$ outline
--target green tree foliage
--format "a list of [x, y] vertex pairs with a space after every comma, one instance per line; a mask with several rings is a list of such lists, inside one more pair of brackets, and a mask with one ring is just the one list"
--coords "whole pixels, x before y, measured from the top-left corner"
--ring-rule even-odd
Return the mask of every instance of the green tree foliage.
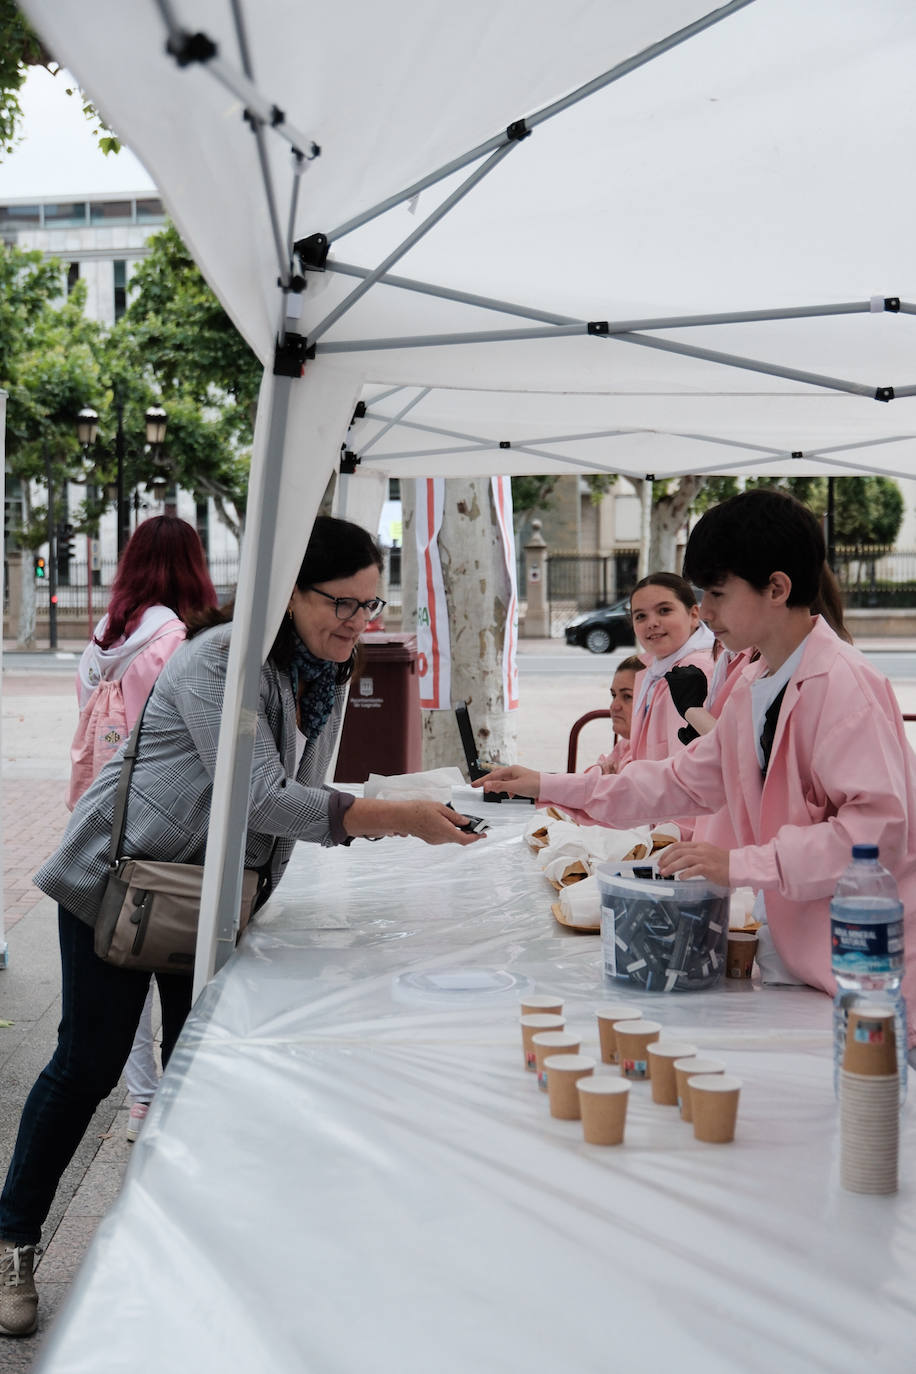
[[10, 153], [17, 140], [22, 115], [19, 94], [29, 67], [38, 64], [47, 65], [47, 58], [38, 39], [26, 22], [13, 0], [0, 0], [0, 158]]
[[[42, 66], [55, 76], [60, 69], [29, 25], [14, 0], [0, 0], [0, 161], [11, 152], [19, 139], [22, 116], [19, 94], [30, 67]], [[120, 140], [101, 121], [93, 105], [77, 87], [68, 87], [66, 92], [80, 100], [84, 116], [90, 123], [100, 149], [105, 155], [120, 151]]]
[[[892, 545], [897, 536], [904, 516], [904, 500], [896, 481], [880, 475], [834, 478], [834, 523], [833, 542], [837, 545]], [[772, 486], [787, 490], [810, 508], [819, 519], [825, 516], [828, 503], [828, 479], [824, 477], [776, 478], [747, 479], [745, 487]], [[695, 504], [695, 509], [700, 512], [738, 492], [738, 483], [734, 476], [708, 479]]]
[[558, 480], [556, 475], [532, 476], [512, 476], [511, 483], [514, 521], [518, 530], [527, 519], [551, 508], [553, 503], [553, 495]]
[[228, 522], [236, 527], [244, 511], [253, 427], [262, 367], [213, 294], [172, 225], [150, 239], [151, 254], [139, 265], [131, 281], [132, 303], [112, 333], [114, 351], [135, 376], [143, 376], [169, 414], [167, 449], [175, 480], [200, 498], [213, 495]]
[[[6, 449], [8, 471], [26, 484], [31, 480], [45, 484], [49, 465], [55, 485], [83, 477], [83, 461], [75, 430], [75, 419], [87, 393], [96, 388], [101, 328], [84, 317], [84, 286], [78, 285], [68, 300], [61, 300], [62, 276], [59, 262], [43, 262], [40, 252], [27, 252], [0, 245], [0, 385], [8, 392]], [[14, 532], [24, 547], [37, 547], [45, 538], [47, 510], [43, 507], [32, 508], [26, 500], [24, 523]]]

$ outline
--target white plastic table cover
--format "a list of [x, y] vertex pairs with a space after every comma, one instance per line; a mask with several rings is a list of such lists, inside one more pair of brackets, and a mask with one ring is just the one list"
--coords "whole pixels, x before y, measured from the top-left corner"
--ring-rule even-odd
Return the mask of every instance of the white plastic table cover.
[[[904, 1112], [900, 1192], [890, 1197], [852, 1195], [839, 1188], [837, 1115], [832, 1086], [829, 999], [810, 990], [731, 982], [704, 993], [646, 995], [603, 980], [599, 937], [565, 930], [550, 915], [552, 892], [522, 838], [521, 805], [483, 806], [473, 808], [495, 823], [486, 840], [466, 849], [403, 839], [328, 851], [300, 845], [280, 890], [195, 1008], [134, 1151], [121, 1197], [100, 1227], [37, 1367], [55, 1374], [91, 1374], [128, 1369], [407, 1374], [516, 1374], [539, 1369], [593, 1373], [855, 1371], [912, 1366], [916, 1272], [912, 1102]], [[554, 1120], [521, 1056], [517, 991], [529, 985], [565, 998], [567, 1022], [597, 1054], [595, 1010], [609, 1000], [632, 999], [671, 1032], [721, 1056], [743, 1082], [737, 1139], [728, 1146], [700, 1145], [674, 1109], [652, 1105], [648, 1083], [632, 1085], [625, 1144], [611, 1149], [584, 1145], [579, 1123]], [[500, 973], [508, 991], [456, 990], [455, 973]]]

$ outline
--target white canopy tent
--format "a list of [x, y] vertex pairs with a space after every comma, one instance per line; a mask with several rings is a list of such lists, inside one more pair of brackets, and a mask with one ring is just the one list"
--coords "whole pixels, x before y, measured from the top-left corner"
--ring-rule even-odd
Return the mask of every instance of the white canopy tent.
[[360, 460], [351, 486], [377, 495], [383, 476], [609, 470], [635, 474], [877, 472], [916, 476], [916, 284], [911, 240], [916, 191], [908, 173], [916, 114], [912, 91], [916, 12], [906, 0], [737, 0], [706, 16], [703, 0], [578, 0], [561, 8], [545, 0], [469, 0], [459, 7], [398, 0], [375, 6], [350, 0], [319, 9], [289, 0], [148, 0], [129, 8], [109, 0], [23, 0], [37, 29], [148, 168], [205, 275], [265, 365], [207, 868], [197, 985], [232, 947], [259, 665], [293, 581], [313, 514], [343, 446]]

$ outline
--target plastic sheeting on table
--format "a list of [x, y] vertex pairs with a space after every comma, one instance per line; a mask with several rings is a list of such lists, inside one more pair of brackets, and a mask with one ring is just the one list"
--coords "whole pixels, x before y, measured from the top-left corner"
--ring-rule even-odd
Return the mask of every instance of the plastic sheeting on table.
[[[896, 1197], [859, 1197], [840, 1190], [828, 998], [805, 988], [771, 989], [736, 981], [699, 993], [649, 995], [603, 979], [599, 938], [563, 929], [550, 916], [551, 890], [522, 839], [518, 812], [488, 806], [489, 836], [470, 848], [428, 848], [412, 838], [327, 851], [300, 845], [279, 891], [192, 1014], [134, 1152], [122, 1195], [101, 1226], [38, 1367], [54, 1374], [101, 1374], [141, 1366], [219, 1374], [260, 1369], [348, 1374], [514, 1374], [534, 1369], [651, 1374], [670, 1368], [714, 1374], [827, 1374], [911, 1360], [916, 1286], [916, 1215], [912, 1195], [913, 1122], [904, 1115], [901, 1190]], [[649, 1084], [632, 1085], [626, 1139], [620, 1148], [585, 1146], [578, 1123], [554, 1120], [522, 1060], [516, 992], [486, 986], [476, 1003], [463, 973], [506, 974], [565, 998], [567, 1022], [597, 1054], [594, 1010], [605, 1001], [628, 1000], [725, 1062], [744, 1082], [735, 1144], [701, 1145], [674, 1109], [652, 1105]], [[396, 980], [411, 974], [442, 990], [442, 999], [396, 995]]]

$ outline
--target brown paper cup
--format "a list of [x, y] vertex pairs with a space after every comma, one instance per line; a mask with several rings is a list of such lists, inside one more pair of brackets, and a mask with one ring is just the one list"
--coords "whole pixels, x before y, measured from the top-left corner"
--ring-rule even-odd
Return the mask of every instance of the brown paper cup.
[[600, 1049], [602, 1063], [618, 1064], [616, 1032], [614, 1028], [615, 1022], [625, 1020], [640, 1020], [643, 1014], [641, 1009], [624, 1003], [603, 1006], [597, 1012]]
[[734, 1139], [739, 1097], [742, 1084], [739, 1078], [722, 1073], [707, 1073], [697, 1076], [692, 1076], [686, 1081], [690, 1097], [695, 1139], [709, 1143], [727, 1143]]
[[578, 1054], [581, 1047], [581, 1038], [574, 1033], [563, 1031], [543, 1031], [535, 1034], [531, 1039], [535, 1054], [538, 1086], [541, 1091], [547, 1092], [547, 1077], [543, 1062], [549, 1055]]
[[526, 1069], [534, 1072], [536, 1068], [534, 1049], [531, 1042], [533, 1035], [540, 1031], [557, 1030], [563, 1030], [565, 1026], [565, 1020], [561, 1015], [541, 1013], [523, 1016], [520, 1020], [524, 1061]]
[[875, 1077], [887, 1076], [897, 1072], [896, 1040], [894, 1011], [892, 1007], [883, 1005], [855, 1005], [848, 1011], [846, 1043], [842, 1068], [848, 1072], [859, 1075]]
[[530, 994], [522, 999], [520, 1003], [520, 1014], [524, 1016], [532, 1014], [550, 1014], [563, 1015], [564, 1005], [562, 1000], [552, 995], [542, 994]]
[[633, 1080], [647, 1080], [651, 1073], [648, 1055], [648, 1045], [659, 1039], [662, 1029], [661, 1023], [645, 1020], [632, 1021], [616, 1023], [617, 1050], [621, 1076]]
[[547, 1076], [550, 1113], [553, 1117], [570, 1120], [579, 1119], [580, 1115], [579, 1097], [576, 1085], [579, 1079], [593, 1074], [597, 1062], [589, 1056], [567, 1054], [547, 1056], [545, 1063]]
[[735, 979], [747, 979], [751, 977], [753, 964], [758, 945], [758, 938], [755, 934], [742, 931], [730, 931], [728, 937], [727, 960], [726, 968], [727, 977]]
[[695, 1056], [674, 1061], [678, 1103], [681, 1119], [688, 1122], [692, 1120], [692, 1116], [688, 1081], [690, 1077], [708, 1074], [724, 1074], [725, 1066], [722, 1061]]
[[678, 1102], [677, 1086], [674, 1066], [675, 1060], [696, 1056], [698, 1047], [686, 1043], [660, 1040], [648, 1045], [648, 1052], [653, 1101], [659, 1104], [677, 1106]]
[[624, 1136], [626, 1113], [629, 1094], [629, 1083], [616, 1077], [603, 1075], [582, 1077], [578, 1080], [577, 1085], [584, 1140], [588, 1143], [598, 1145], [614, 1145], [622, 1143]]

